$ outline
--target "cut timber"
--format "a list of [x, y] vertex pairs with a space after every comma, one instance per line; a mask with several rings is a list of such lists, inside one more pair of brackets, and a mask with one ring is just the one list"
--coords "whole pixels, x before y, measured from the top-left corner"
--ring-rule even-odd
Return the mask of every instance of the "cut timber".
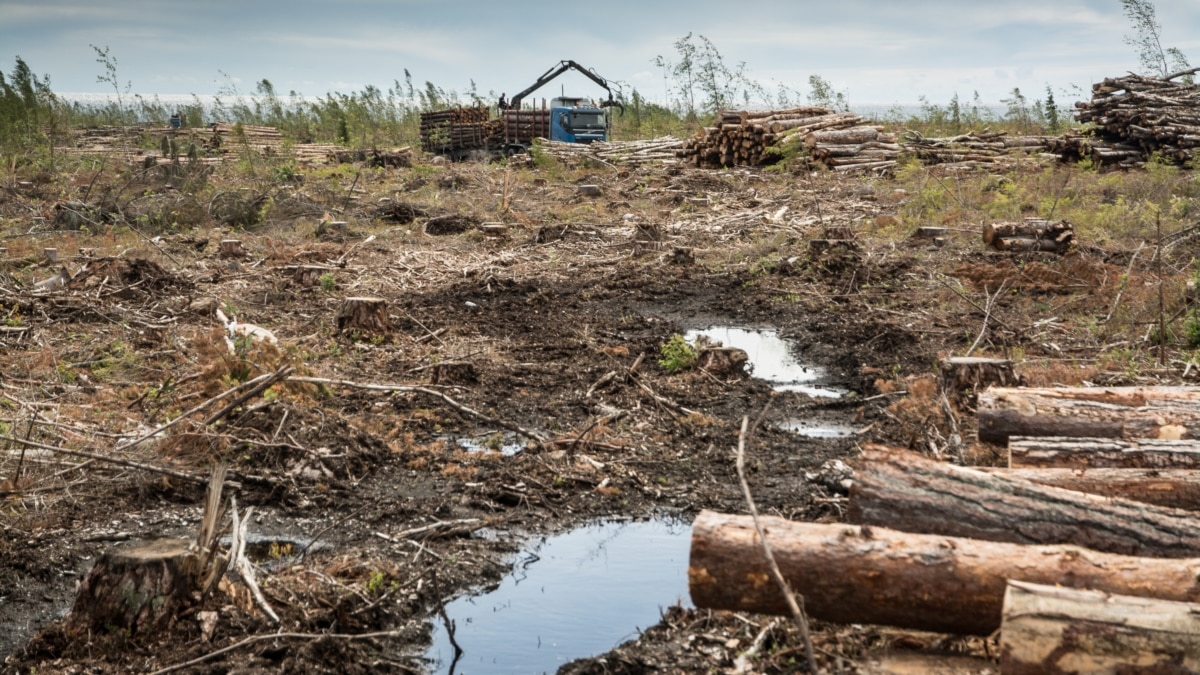
[[83, 580], [67, 623], [76, 629], [101, 631], [128, 630], [131, 635], [167, 628], [179, 615], [180, 611], [190, 600], [197, 578], [198, 559], [189, 549], [189, 542], [185, 540], [164, 539], [109, 551], [100, 557]]
[[[779, 568], [792, 588], [804, 597], [805, 609], [812, 618], [846, 624], [881, 624], [948, 633], [987, 635], [1000, 627], [1003, 598], [1007, 579], [1098, 589], [1113, 593], [1182, 601], [1200, 600], [1200, 560], [1149, 559], [1101, 553], [1070, 546], [1032, 546], [899, 532], [882, 528], [795, 522], [775, 517], [760, 518]], [[694, 521], [688, 574], [691, 599], [700, 608], [789, 615], [788, 606], [770, 577], [752, 517], [702, 511]]]
[[1009, 466], [1014, 467], [1066, 468], [1103, 468], [1200, 469], [1200, 440], [1173, 440], [1139, 439], [1134, 440], [1055, 437], [1047, 438], [1014, 436], [1009, 438]]
[[1105, 592], [1064, 588], [1014, 581], [1009, 583], [1004, 599], [1000, 649], [1002, 675], [1090, 673], [1116, 675], [1120, 673], [1200, 673], [1200, 605], [1110, 594]]
[[1116, 497], [1171, 508], [1200, 511], [1200, 473], [1194, 470], [1116, 469], [1024, 468], [987, 468], [988, 472], [1040, 484], [1107, 497]]
[[978, 357], [949, 357], [942, 362], [942, 381], [943, 389], [956, 395], [966, 394], [971, 395], [980, 390], [992, 386], [1015, 386], [1020, 384], [1019, 378], [1014, 374], [1012, 360]]
[[219, 246], [218, 255], [222, 258], [244, 258], [249, 256], [248, 251], [243, 246], [241, 241], [236, 239], [225, 239], [220, 242]]
[[1010, 222], [985, 224], [982, 230], [983, 242], [997, 250], [1021, 251], [1026, 250], [1040, 250], [1058, 252], [1065, 252], [1069, 247], [1074, 234], [1072, 225], [1064, 220], [1054, 222], [1036, 218], [1028, 218], [1018, 223]]
[[1071, 544], [1109, 553], [1166, 558], [1200, 557], [1200, 524], [1194, 513], [1120, 499], [1110, 499], [933, 461], [911, 452], [868, 445], [855, 469], [847, 517], [852, 522], [917, 533], [936, 534], [1026, 544]]
[[1005, 445], [1010, 436], [1054, 436], [1100, 438], [1154, 438], [1173, 440], [1198, 436], [1191, 430], [1200, 428], [1200, 387], [1161, 387], [1061, 388], [990, 388], [979, 395], [978, 415], [979, 441]]
[[391, 332], [391, 324], [387, 309], [387, 302], [384, 298], [372, 297], [349, 297], [344, 299], [336, 319], [337, 328], [341, 332], [357, 331], [362, 333], [385, 334]]

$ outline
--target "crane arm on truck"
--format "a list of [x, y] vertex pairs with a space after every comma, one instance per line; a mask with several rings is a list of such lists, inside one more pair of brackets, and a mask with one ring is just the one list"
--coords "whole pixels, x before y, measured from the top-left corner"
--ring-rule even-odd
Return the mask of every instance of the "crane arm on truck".
[[593, 70], [586, 68], [572, 60], [563, 60], [558, 65], [553, 67], [537, 79], [534, 84], [513, 96], [509, 102], [509, 106], [514, 109], [518, 109], [523, 98], [569, 70], [574, 69], [581, 73], [605, 89], [608, 94], [608, 99], [600, 103], [599, 107], [617, 107], [623, 116], [624, 106], [614, 99], [607, 80], [599, 75]]

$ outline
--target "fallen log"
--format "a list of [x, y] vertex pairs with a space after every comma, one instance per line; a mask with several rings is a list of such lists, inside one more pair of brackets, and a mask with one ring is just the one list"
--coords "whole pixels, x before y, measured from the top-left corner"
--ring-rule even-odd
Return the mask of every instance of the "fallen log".
[[1026, 544], [1071, 544], [1109, 553], [1164, 558], [1200, 557], [1200, 522], [1189, 512], [1121, 499], [1114, 499], [1031, 483], [1018, 479], [930, 460], [914, 453], [868, 445], [855, 469], [847, 515], [851, 522], [917, 533], [935, 534]]
[[1014, 467], [1064, 468], [1093, 468], [1200, 469], [1200, 440], [1173, 440], [1139, 439], [1132, 440], [1056, 437], [1049, 438], [1029, 437], [1009, 437], [1009, 466]]
[[1200, 472], [1193, 470], [1118, 469], [1032, 468], [980, 468], [986, 472], [1049, 486], [1106, 497], [1116, 497], [1168, 508], [1200, 511]]
[[1112, 594], [1100, 591], [1071, 589], [1010, 580], [1004, 599], [1000, 649], [1001, 673], [1005, 675], [1032, 673], [1053, 675], [1073, 673], [1200, 673], [1200, 605]]
[[[1032, 546], [899, 532], [885, 528], [793, 522], [774, 517], [761, 517], [768, 543], [789, 586], [804, 597], [806, 611], [814, 619], [849, 624], [884, 624], [914, 629], [961, 634], [988, 635], [1000, 627], [1003, 599], [1007, 579], [1096, 589], [1119, 594], [1182, 601], [1200, 601], [1200, 560], [1145, 559], [1090, 551], [1071, 546]], [[694, 521], [688, 574], [691, 598], [696, 607], [784, 615], [789, 611], [776, 586], [769, 581], [767, 566], [751, 517], [702, 511]]]
[[978, 431], [980, 441], [1005, 445], [1010, 436], [1053, 436], [1099, 438], [1152, 438], [1175, 440], [1197, 436], [1193, 429], [1200, 429], [1200, 388], [1165, 386], [1161, 387], [1061, 388], [991, 388], [979, 394]]
[[1017, 251], [1040, 250], [1056, 252], [1064, 252], [1069, 248], [1074, 235], [1073, 226], [1066, 221], [1053, 222], [1038, 218], [1027, 218], [1021, 222], [988, 223], [982, 227], [982, 236], [984, 243], [997, 250]]

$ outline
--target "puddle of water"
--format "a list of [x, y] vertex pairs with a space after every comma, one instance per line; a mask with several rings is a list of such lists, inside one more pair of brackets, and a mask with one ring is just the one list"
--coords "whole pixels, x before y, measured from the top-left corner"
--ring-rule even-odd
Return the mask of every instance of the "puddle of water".
[[780, 337], [775, 330], [757, 330], [729, 327], [712, 327], [707, 329], [687, 331], [684, 336], [688, 342], [694, 343], [702, 336], [713, 342], [745, 351], [748, 355], [754, 377], [771, 383], [775, 390], [803, 393], [815, 398], [841, 398], [845, 392], [812, 384], [826, 377], [823, 369], [806, 365], [796, 360], [792, 355], [789, 343]]
[[480, 673], [552, 673], [569, 660], [605, 652], [659, 621], [661, 609], [682, 602], [688, 605], [687, 572], [691, 527], [681, 522], [650, 521], [591, 525], [542, 541], [519, 554], [514, 570], [494, 591], [483, 595], [458, 599], [446, 605], [446, 612], [456, 625], [455, 639], [464, 651], [457, 663], [443, 623], [435, 621], [433, 643], [426, 656], [433, 662], [434, 672], [461, 675]]
[[842, 438], [854, 435], [856, 430], [852, 428], [843, 426], [817, 423], [802, 419], [792, 419], [781, 422], [780, 427], [797, 435], [810, 438]]
[[[248, 532], [245, 549], [247, 560], [271, 569], [294, 562], [296, 558], [302, 551], [311, 552], [328, 548], [327, 544], [320, 542], [315, 543], [310, 539], [298, 537], [290, 537]], [[222, 545], [227, 546], [231, 544], [230, 536], [226, 535], [219, 540]]]
[[517, 442], [504, 442], [497, 445], [486, 438], [461, 438], [450, 442], [469, 452], [490, 452], [499, 451], [502, 456], [513, 456], [520, 452], [524, 449], [524, 444]]

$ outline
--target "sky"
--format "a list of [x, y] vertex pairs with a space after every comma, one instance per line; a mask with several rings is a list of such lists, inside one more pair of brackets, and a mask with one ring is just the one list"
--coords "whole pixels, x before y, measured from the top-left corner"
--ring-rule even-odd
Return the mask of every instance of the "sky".
[[[472, 87], [482, 96], [521, 90], [566, 58], [591, 68], [628, 94], [634, 89], [649, 100], [661, 102], [666, 96], [663, 71], [656, 58], [679, 61], [675, 43], [688, 34], [707, 37], [730, 68], [745, 63], [745, 74], [773, 92], [783, 85], [804, 98], [811, 74], [820, 76], [855, 105], [914, 104], [922, 98], [943, 106], [953, 96], [993, 103], [1008, 97], [1016, 87], [1029, 99], [1043, 98], [1049, 86], [1060, 106], [1088, 98], [1091, 83], [1139, 69], [1138, 53], [1123, 40], [1132, 30], [1119, 0], [753, 0], [744, 5], [729, 0], [564, 2], [418, 0], [201, 0], [0, 0], [0, 70], [9, 74], [19, 56], [58, 93], [114, 92], [113, 84], [97, 81], [106, 72], [93, 47], [104, 49], [115, 62], [120, 91], [144, 95], [251, 95], [260, 80], [269, 80], [277, 92], [317, 96], [360, 91], [369, 84], [386, 92], [409, 71], [418, 87], [428, 80], [444, 90], [464, 93]], [[1176, 47], [1200, 66], [1200, 0], [1154, 0], [1164, 47]], [[604, 92], [584, 77], [572, 73], [537, 91], [538, 96], [575, 95], [599, 98]]]

